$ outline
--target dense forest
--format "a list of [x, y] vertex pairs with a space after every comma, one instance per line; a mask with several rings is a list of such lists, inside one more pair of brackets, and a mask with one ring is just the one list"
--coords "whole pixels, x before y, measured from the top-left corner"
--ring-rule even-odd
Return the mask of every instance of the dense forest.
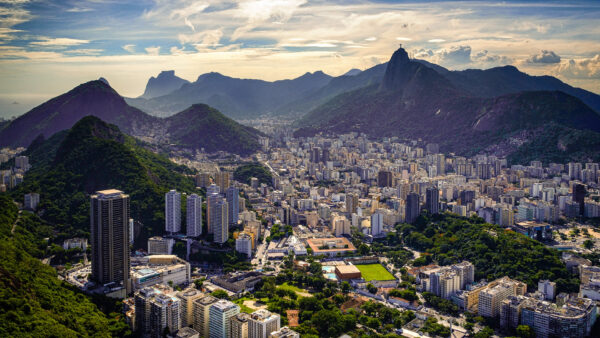
[[[120, 314], [114, 312], [107, 316], [85, 295], [57, 278], [56, 271], [33, 256], [40, 255], [44, 247], [28, 229], [36, 230], [35, 224], [25, 224], [22, 219], [30, 217], [26, 215], [19, 215], [15, 204], [5, 196], [0, 196], [0, 255], [0, 329], [0, 336], [5, 337], [31, 336], [42, 337], [63, 337], [94, 336], [98, 337], [125, 336], [131, 333], [127, 325], [119, 318]], [[45, 231], [43, 225], [41, 231]]]

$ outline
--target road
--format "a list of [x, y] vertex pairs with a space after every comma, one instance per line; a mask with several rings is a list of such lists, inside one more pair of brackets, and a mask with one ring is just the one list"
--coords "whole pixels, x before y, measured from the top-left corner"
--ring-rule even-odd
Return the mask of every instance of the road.
[[18, 215], [14, 223], [13, 224], [11, 231], [11, 234], [14, 234], [15, 229], [17, 224], [20, 219], [22, 211], [20, 209], [18, 212]]

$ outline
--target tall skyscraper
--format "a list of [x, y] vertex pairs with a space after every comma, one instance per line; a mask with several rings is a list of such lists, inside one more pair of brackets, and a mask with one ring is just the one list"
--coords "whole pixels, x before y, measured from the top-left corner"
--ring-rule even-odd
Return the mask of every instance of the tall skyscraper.
[[356, 212], [356, 208], [358, 207], [358, 195], [353, 193], [348, 193], [350, 194], [346, 194], [346, 202], [345, 200], [346, 206], [346, 212], [350, 214]]
[[186, 209], [187, 215], [186, 221], [187, 223], [186, 232], [187, 236], [192, 237], [196, 237], [202, 235], [202, 201], [201, 197], [196, 194], [192, 194], [187, 197], [187, 211]]
[[224, 300], [220, 300], [215, 303], [211, 305], [209, 312], [209, 338], [228, 338], [230, 331], [230, 318], [241, 312], [239, 306], [235, 304], [230, 301]]
[[203, 293], [193, 287], [190, 287], [176, 294], [176, 295], [181, 301], [181, 314], [182, 312], [181, 321], [181, 326], [184, 327], [188, 326], [193, 325], [194, 321], [194, 317], [193, 304], [195, 300], [205, 297]]
[[165, 230], [170, 233], [175, 233], [181, 231], [181, 194], [174, 190], [172, 190], [165, 194]]
[[249, 338], [248, 328], [248, 324], [250, 319], [250, 314], [241, 312], [230, 318], [230, 327], [229, 338]]
[[439, 190], [435, 187], [430, 187], [426, 189], [426, 199], [425, 208], [432, 214], [438, 214], [439, 212]]
[[420, 195], [416, 193], [409, 193], [406, 198], [405, 221], [408, 223], [412, 223], [416, 220], [420, 213]]
[[229, 187], [226, 191], [226, 198], [228, 205], [229, 210], [228, 211], [228, 221], [229, 225], [234, 225], [238, 223], [239, 211], [239, 192], [238, 188], [234, 187]]
[[214, 207], [211, 211], [211, 216], [214, 222], [213, 225], [214, 242], [219, 243], [223, 243], [227, 241], [229, 236], [229, 226], [228, 219], [229, 221], [228, 212], [229, 207], [226, 199], [220, 198], [214, 205]]
[[208, 234], [212, 234], [214, 233], [215, 221], [215, 217], [214, 210], [216, 205], [218, 201], [222, 199], [221, 195], [217, 193], [212, 193], [207, 195], [207, 206], [206, 210], [207, 214], [207, 230]]
[[221, 191], [225, 191], [229, 188], [230, 184], [230, 172], [222, 171], [216, 173], [216, 183], [219, 187]]
[[122, 285], [128, 294], [131, 291], [129, 278], [130, 264], [129, 235], [130, 201], [129, 196], [118, 190], [111, 189], [96, 192], [96, 194], [91, 196], [90, 220], [92, 253], [92, 280], [101, 285], [115, 283]]
[[207, 187], [207, 196], [213, 194], [219, 194], [220, 192], [221, 191], [219, 186], [215, 184], [211, 184], [211, 185]]

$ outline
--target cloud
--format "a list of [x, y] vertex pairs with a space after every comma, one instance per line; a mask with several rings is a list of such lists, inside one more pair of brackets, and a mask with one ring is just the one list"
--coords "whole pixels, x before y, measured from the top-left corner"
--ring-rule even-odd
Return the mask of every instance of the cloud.
[[135, 45], [133, 44], [127, 44], [122, 46], [122, 49], [130, 53], [135, 53]]
[[439, 43], [447, 41], [443, 39], [435, 38], [437, 39], [431, 39], [427, 41], [430, 43]]
[[552, 51], [546, 50], [542, 50], [540, 54], [533, 55], [529, 58], [527, 60], [528, 63], [532, 63], [551, 64], [560, 63], [561, 59], [561, 57], [554, 52]]
[[61, 47], [68, 46], [73, 46], [82, 44], [86, 44], [90, 42], [89, 40], [85, 40], [68, 38], [42, 38], [41, 41], [34, 41], [30, 43], [31, 45], [44, 46], [57, 46]]
[[247, 0], [239, 3], [238, 7], [233, 10], [233, 16], [242, 19], [246, 20], [246, 24], [236, 29], [231, 36], [231, 40], [234, 41], [244, 36], [244, 34], [261, 25], [268, 24], [282, 24], [288, 21], [299, 7], [307, 2], [306, 0]]
[[152, 55], [155, 56], [159, 55], [161, 47], [159, 46], [154, 46], [152, 47], [146, 47], [145, 50], [148, 55]]
[[576, 59], [578, 60], [571, 59], [566, 62], [561, 63], [557, 65], [554, 71], [556, 75], [564, 77], [570, 79], [600, 79], [600, 54], [596, 54], [593, 58]]
[[396, 37], [396, 40], [401, 41], [409, 41], [413, 40], [411, 38], [403, 37]]
[[205, 31], [197, 32], [190, 34], [179, 34], [178, 37], [179, 42], [183, 45], [188, 43], [195, 44], [202, 44], [203, 46], [212, 47], [218, 46], [223, 35], [223, 31], [220, 29], [214, 29]]
[[105, 50], [101, 49], [71, 49], [73, 50], [69, 50], [65, 51], [66, 54], [79, 55], [88, 55], [92, 56], [101, 55], [101, 53]]
[[454, 65], [459, 64], [465, 64], [471, 62], [471, 51], [472, 51], [470, 46], [464, 46], [453, 46], [448, 49], [442, 49], [435, 53], [439, 63]]
[[375, 41], [378, 39], [375, 37], [368, 37], [370, 38], [366, 38], [365, 41]]
[[500, 55], [495, 55], [490, 53], [486, 50], [481, 50], [471, 57], [472, 61], [476, 63], [483, 64], [489, 63], [497, 65], [505, 65], [513, 63], [515, 61], [511, 57]]
[[88, 12], [93, 11], [93, 9], [85, 7], [74, 7], [67, 10], [66, 10], [67, 12], [78, 13]]

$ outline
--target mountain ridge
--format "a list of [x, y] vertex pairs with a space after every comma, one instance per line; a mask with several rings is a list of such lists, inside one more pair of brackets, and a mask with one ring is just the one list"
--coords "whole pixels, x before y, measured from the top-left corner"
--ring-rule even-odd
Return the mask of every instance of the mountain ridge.
[[[132, 136], [156, 143], [187, 143], [172, 136], [175, 134], [171, 125], [180, 120], [176, 114], [169, 118], [160, 118], [149, 115], [139, 109], [129, 106], [121, 96], [112, 88], [104, 82], [95, 80], [80, 85], [66, 93], [52, 99], [14, 120], [0, 130], [0, 146], [29, 146], [40, 134], [45, 140], [60, 131], [69, 129], [84, 117], [90, 115], [95, 116], [111, 124], [115, 124], [124, 132]], [[258, 136], [262, 134], [253, 128], [242, 126], [221, 114], [216, 110], [212, 110], [213, 115], [221, 115], [222, 117], [212, 119], [213, 128], [205, 130], [206, 134], [200, 134], [194, 145], [198, 149], [205, 143], [210, 143], [214, 146], [207, 147], [213, 151], [225, 150], [244, 155], [251, 153], [259, 149]], [[192, 126], [199, 127], [193, 120], [194, 115], [188, 116], [187, 124], [178, 124], [188, 133], [193, 133]], [[228, 141], [218, 144], [211, 143], [215, 138]], [[240, 130], [244, 131], [244, 135], [237, 135]], [[217, 135], [216, 130], [224, 135]]]

